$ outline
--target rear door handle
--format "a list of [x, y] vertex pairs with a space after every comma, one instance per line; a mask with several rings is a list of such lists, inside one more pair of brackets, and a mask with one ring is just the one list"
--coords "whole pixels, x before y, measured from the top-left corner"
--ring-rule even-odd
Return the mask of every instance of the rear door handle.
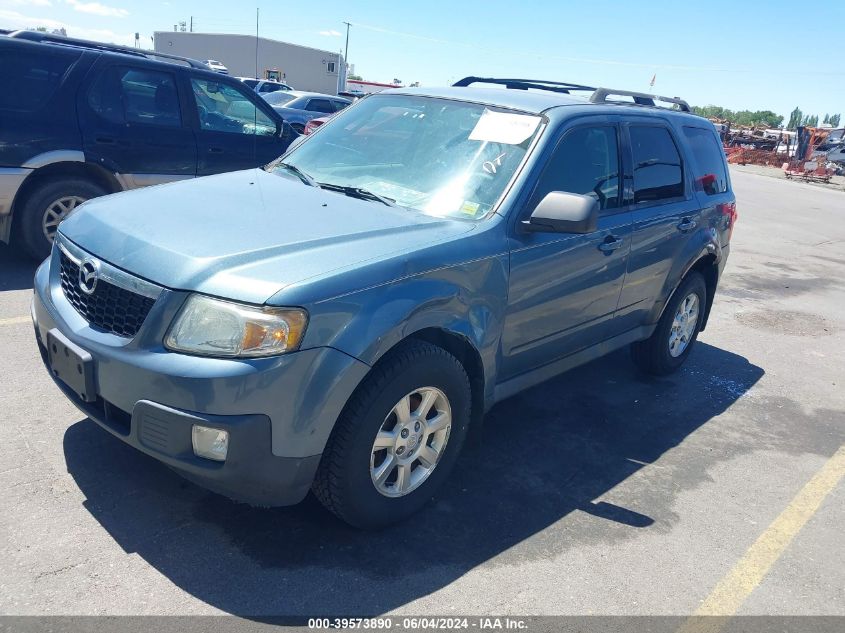
[[688, 218], [684, 218], [681, 222], [677, 227], [681, 232], [687, 232], [693, 229], [697, 226], [697, 222], [695, 220]]
[[116, 143], [115, 139], [110, 137], [98, 136], [99, 137], [95, 137], [95, 142], [99, 144], [106, 144], [111, 145]]
[[609, 235], [597, 248], [603, 252], [609, 253], [619, 248], [623, 245], [623, 240], [616, 237], [617, 236]]
[[224, 151], [223, 148], [217, 147], [210, 147], [208, 151], [211, 153], [221, 154], [225, 152]]

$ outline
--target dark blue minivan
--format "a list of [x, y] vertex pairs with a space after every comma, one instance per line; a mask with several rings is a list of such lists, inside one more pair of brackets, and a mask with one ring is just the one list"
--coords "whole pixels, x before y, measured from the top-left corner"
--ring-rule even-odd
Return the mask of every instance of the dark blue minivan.
[[199, 61], [29, 31], [21, 31], [0, 36], [0, 142], [0, 242], [14, 241], [36, 258], [47, 257], [58, 223], [81, 202], [109, 193], [266, 164], [283, 153], [297, 135], [269, 105], [240, 81], [212, 71]]

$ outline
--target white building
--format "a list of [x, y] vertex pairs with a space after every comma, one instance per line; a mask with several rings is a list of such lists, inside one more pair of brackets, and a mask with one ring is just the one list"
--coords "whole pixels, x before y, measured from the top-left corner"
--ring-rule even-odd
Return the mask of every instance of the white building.
[[226, 66], [231, 76], [266, 78], [275, 71], [282, 80], [299, 90], [336, 94], [339, 86], [343, 87], [345, 78], [343, 58], [340, 53], [317, 49], [265, 38], [246, 35], [159, 31], [154, 33], [154, 48], [156, 52], [174, 54], [203, 61], [209, 59], [217, 60]]

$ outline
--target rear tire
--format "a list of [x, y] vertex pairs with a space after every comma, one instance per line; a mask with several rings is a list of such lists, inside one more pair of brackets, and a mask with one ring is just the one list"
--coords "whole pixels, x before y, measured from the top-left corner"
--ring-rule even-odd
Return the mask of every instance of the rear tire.
[[[461, 363], [444, 349], [423, 341], [412, 341], [404, 344], [379, 363], [354, 394], [338, 420], [326, 447], [313, 486], [314, 493], [326, 508], [346, 522], [356, 527], [369, 529], [378, 528], [403, 520], [422, 508], [448, 477], [461, 450], [469, 426], [471, 395], [469, 379]], [[408, 403], [402, 417], [395, 412], [406, 398]], [[450, 421], [450, 427], [445, 427], [444, 418]], [[387, 448], [378, 449], [385, 440]], [[430, 399], [429, 409], [424, 405]]]
[[673, 294], [655, 330], [650, 338], [631, 345], [631, 356], [635, 365], [645, 373], [653, 375], [667, 375], [677, 370], [685, 361], [694, 345], [703, 322], [707, 297], [707, 291], [704, 279], [699, 272], [691, 272], [684, 279]]
[[105, 189], [89, 181], [76, 178], [61, 178], [38, 184], [22, 203], [16, 212], [15, 225], [18, 237], [23, 250], [33, 257], [42, 260], [49, 255], [56, 229], [60, 221], [74, 208], [85, 201], [108, 193]]

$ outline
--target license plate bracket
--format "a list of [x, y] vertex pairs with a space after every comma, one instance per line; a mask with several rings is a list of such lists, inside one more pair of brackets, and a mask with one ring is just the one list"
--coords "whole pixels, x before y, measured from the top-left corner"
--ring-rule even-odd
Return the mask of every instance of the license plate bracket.
[[95, 402], [97, 398], [94, 376], [94, 361], [91, 354], [68, 340], [61, 332], [54, 328], [47, 332], [48, 354], [50, 369], [54, 376], [60, 380], [79, 396], [84, 402]]

